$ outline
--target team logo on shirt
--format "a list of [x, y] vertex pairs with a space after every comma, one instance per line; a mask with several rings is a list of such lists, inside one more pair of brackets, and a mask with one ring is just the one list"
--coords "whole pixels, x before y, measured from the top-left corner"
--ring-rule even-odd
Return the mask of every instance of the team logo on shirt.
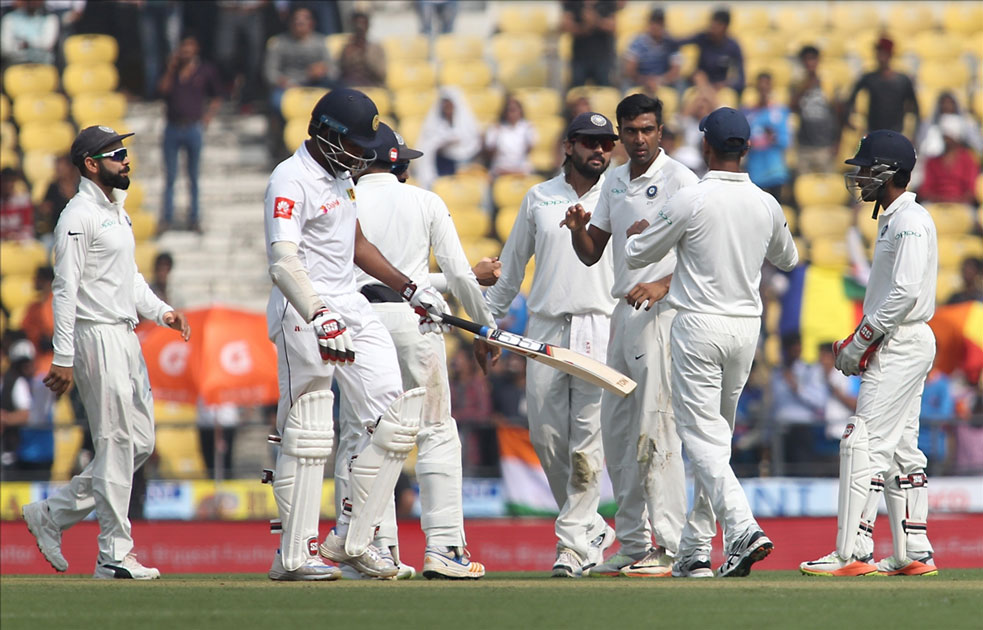
[[356, 198], [354, 189], [349, 187], [346, 191], [349, 199], [354, 202]]
[[291, 219], [295, 203], [295, 201], [284, 197], [276, 197], [274, 203], [274, 212], [273, 214], [274, 218]]
[[646, 196], [650, 199], [654, 198], [658, 192], [658, 186], [654, 185], [650, 185], [646, 190]]

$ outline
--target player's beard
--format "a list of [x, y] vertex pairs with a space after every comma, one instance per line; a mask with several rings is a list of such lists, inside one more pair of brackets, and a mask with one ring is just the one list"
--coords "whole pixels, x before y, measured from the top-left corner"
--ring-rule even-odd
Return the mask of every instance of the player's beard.
[[113, 173], [106, 169], [100, 161], [98, 175], [100, 183], [105, 186], [109, 186], [116, 189], [127, 190], [130, 184], [130, 180], [128, 176], [122, 172], [118, 173]]
[[591, 179], [599, 177], [606, 169], [608, 165], [608, 160], [601, 159], [602, 163], [600, 167], [591, 165], [589, 161], [593, 156], [583, 159], [579, 158], [575, 152], [570, 155], [570, 161], [574, 169], [584, 177]]

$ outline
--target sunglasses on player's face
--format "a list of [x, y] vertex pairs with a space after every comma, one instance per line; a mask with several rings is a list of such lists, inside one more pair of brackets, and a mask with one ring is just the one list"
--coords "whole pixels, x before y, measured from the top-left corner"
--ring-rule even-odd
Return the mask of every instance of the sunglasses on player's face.
[[609, 152], [613, 150], [615, 143], [611, 138], [601, 138], [590, 136], [585, 136], [581, 135], [576, 138], [576, 141], [587, 149], [597, 149], [599, 146], [603, 152]]
[[409, 161], [402, 161], [391, 164], [390, 171], [393, 175], [399, 176], [406, 172], [409, 166]]
[[108, 158], [113, 161], [121, 163], [127, 159], [127, 150], [124, 146], [113, 151], [91, 156], [94, 159]]

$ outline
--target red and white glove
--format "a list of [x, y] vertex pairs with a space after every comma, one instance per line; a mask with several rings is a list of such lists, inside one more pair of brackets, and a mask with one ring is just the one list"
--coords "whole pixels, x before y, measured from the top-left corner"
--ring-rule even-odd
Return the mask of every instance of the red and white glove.
[[354, 347], [350, 333], [340, 315], [326, 308], [322, 308], [315, 312], [312, 324], [322, 360], [329, 363], [353, 363], [355, 359]]
[[439, 292], [431, 286], [419, 288], [413, 283], [409, 281], [403, 288], [401, 295], [409, 302], [420, 317], [419, 326], [420, 332], [424, 334], [431, 333], [446, 333], [451, 331], [451, 326], [441, 323], [441, 315], [450, 311], [446, 302]]
[[835, 362], [835, 367], [847, 376], [860, 374], [867, 369], [868, 363], [879, 347], [885, 334], [873, 327], [865, 318], [855, 332], [843, 340], [832, 343]]

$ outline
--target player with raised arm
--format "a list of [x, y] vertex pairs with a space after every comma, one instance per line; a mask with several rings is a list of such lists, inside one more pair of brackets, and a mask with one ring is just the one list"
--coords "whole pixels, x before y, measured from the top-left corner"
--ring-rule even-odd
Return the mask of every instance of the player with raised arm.
[[730, 466], [731, 444], [738, 398], [747, 381], [758, 340], [762, 307], [759, 291], [762, 264], [765, 258], [784, 271], [792, 270], [799, 257], [779, 203], [751, 182], [747, 174], [740, 171], [740, 159], [748, 152], [750, 128], [744, 115], [726, 106], [709, 114], [699, 125], [704, 134], [703, 155], [710, 170], [696, 186], [678, 191], [652, 222], [641, 220], [630, 228], [625, 248], [628, 267], [643, 267], [663, 259], [675, 249], [677, 266], [667, 300], [679, 311], [671, 328], [672, 400], [677, 429], [692, 466], [695, 490], [694, 506], [684, 529], [672, 575], [682, 577], [707, 577], [715, 515], [722, 527], [727, 558], [718, 571], [720, 577], [742, 577], [749, 574], [751, 565], [767, 556], [774, 547], [755, 521], [745, 494]]
[[[609, 254], [597, 266], [585, 270], [571, 249], [560, 223], [568, 206], [577, 203], [592, 209], [598, 201], [616, 137], [611, 122], [601, 114], [588, 111], [577, 116], [567, 127], [564, 144], [566, 156], [562, 174], [531, 188], [524, 198], [501, 255], [503, 276], [484, 296], [496, 317], [504, 317], [521, 286], [529, 259], [536, 256], [536, 270], [528, 299], [530, 317], [527, 334], [539, 341], [564, 346], [603, 362], [607, 351], [611, 315], [616, 301], [610, 296], [614, 274]], [[560, 511], [555, 523], [557, 554], [552, 571], [553, 577], [579, 577], [603, 559], [603, 551], [614, 542], [614, 533], [598, 513], [603, 456], [600, 432], [601, 388], [540, 363], [526, 363], [526, 394], [530, 436]]]
[[[802, 563], [799, 568], [807, 575], [853, 576], [879, 572], [885, 575], [934, 575], [938, 574], [927, 532], [928, 497], [925, 456], [918, 448], [920, 402], [926, 378], [932, 366], [936, 351], [935, 336], [926, 323], [934, 314], [938, 263], [937, 232], [931, 216], [906, 189], [917, 158], [910, 140], [895, 131], [877, 130], [864, 137], [855, 156], [845, 162], [858, 168], [845, 176], [856, 199], [875, 203], [873, 216], [878, 222], [877, 238], [863, 308], [864, 318], [854, 333], [833, 346], [836, 367], [846, 375], [862, 375], [856, 410], [845, 430], [840, 445], [840, 480], [836, 550], [821, 559]], [[881, 492], [885, 496], [895, 553], [874, 565], [872, 536]]]
[[[401, 465], [414, 445], [425, 401], [422, 387], [403, 392], [396, 352], [390, 336], [355, 285], [354, 264], [386, 284], [416, 308], [422, 329], [439, 330], [440, 326], [426, 314], [444, 312], [447, 307], [441, 295], [427, 285], [418, 286], [388, 262], [363, 236], [357, 220], [352, 172], [362, 171], [372, 159], [363, 156], [374, 151], [379, 121], [375, 104], [363, 93], [350, 89], [335, 89], [320, 99], [313, 109], [307, 140], [272, 172], [265, 196], [265, 226], [270, 273], [274, 284], [267, 310], [268, 331], [277, 348], [280, 396], [275, 441], [281, 445], [272, 482], [280, 516], [281, 544], [268, 575], [272, 580], [325, 580], [338, 578], [341, 572], [318, 558], [347, 563], [372, 577], [392, 577], [398, 569], [369, 544], [392, 494]], [[332, 395], [330, 388], [335, 377], [365, 431], [349, 461], [350, 482], [335, 528], [318, 547], [318, 526], [323, 470], [333, 446]]]
[[[427, 541], [422, 572], [426, 578], [477, 579], [485, 575], [483, 564], [470, 560], [466, 550], [462, 502], [462, 476], [461, 445], [455, 420], [451, 416], [450, 397], [444, 341], [441, 336], [420, 334], [418, 316], [399, 294], [357, 268], [356, 283], [389, 333], [396, 348], [403, 385], [408, 389], [422, 387], [430, 390], [417, 437], [418, 453], [415, 467], [420, 488], [421, 522]], [[358, 219], [364, 235], [394, 265], [418, 283], [427, 283], [431, 249], [443, 275], [438, 282], [449, 287], [472, 319], [490, 325], [495, 325], [463, 250], [446, 205], [435, 193], [399, 181], [410, 161], [423, 154], [406, 146], [402, 138], [384, 123], [380, 123], [375, 160], [357, 177]], [[336, 492], [343, 495], [348, 483], [347, 456], [353, 454], [360, 425], [346, 396], [341, 397], [339, 453], [335, 468]], [[413, 569], [400, 562], [394, 502], [390, 501], [382, 524], [375, 538], [375, 545], [391, 556], [400, 569], [399, 578], [412, 577]], [[489, 349], [485, 341], [475, 339], [476, 352], [483, 357]]]
[[641, 269], [629, 269], [624, 254], [625, 232], [637, 219], [655, 220], [668, 199], [680, 188], [696, 184], [698, 178], [686, 167], [669, 157], [659, 146], [662, 130], [662, 102], [636, 93], [622, 100], [617, 109], [618, 134], [629, 156], [629, 162], [612, 170], [607, 178], [593, 213], [578, 204], [568, 209], [563, 224], [569, 227], [574, 248], [583, 264], [594, 265], [601, 259], [611, 239], [614, 279], [610, 294], [616, 301], [606, 364], [638, 382], [636, 393], [624, 399], [606, 392], [602, 399], [601, 423], [604, 451], [618, 507], [614, 523], [620, 550], [591, 571], [591, 575], [629, 575], [637, 577], [669, 577], [686, 513], [685, 474], [670, 402], [669, 361], [669, 330], [676, 310], [664, 301], [676, 260], [672, 253], [659, 262]]

